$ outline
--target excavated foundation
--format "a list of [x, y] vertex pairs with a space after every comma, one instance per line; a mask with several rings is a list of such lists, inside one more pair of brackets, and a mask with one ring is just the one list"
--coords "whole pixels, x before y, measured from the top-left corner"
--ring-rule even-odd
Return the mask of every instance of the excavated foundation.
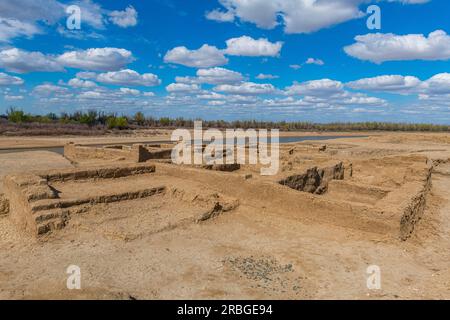
[[76, 163], [90, 161], [102, 161], [121, 160], [138, 163], [145, 162], [149, 160], [164, 159], [170, 159], [173, 145], [167, 144], [153, 144], [149, 145], [141, 144], [135, 144], [131, 146], [123, 145], [116, 145], [100, 147], [94, 146], [83, 146], [71, 143], [64, 146], [64, 156], [71, 161]]
[[[112, 205], [134, 200], [142, 200], [158, 196], [166, 197], [168, 202], [177, 201], [178, 205], [185, 200], [186, 209], [180, 211], [178, 217], [166, 217], [172, 227], [185, 222], [199, 222], [207, 220], [234, 209], [239, 205], [238, 201], [218, 194], [193, 194], [189, 200], [189, 194], [175, 187], [172, 182], [162, 177], [155, 178], [155, 165], [128, 165], [121, 166], [64, 170], [22, 175], [15, 175], [7, 176], [3, 182], [5, 194], [1, 202], [2, 214], [8, 214], [10, 219], [21, 229], [38, 236], [62, 229], [67, 226], [74, 216], [85, 214], [100, 205]], [[164, 217], [157, 222], [164, 227]], [[158, 230], [151, 226], [147, 228]], [[130, 217], [134, 214], [130, 212]]]
[[[107, 205], [106, 215], [114, 204], [135, 200], [135, 207], [141, 207], [137, 203], [145, 202], [154, 197], [163, 196], [166, 201], [160, 210], [149, 209], [156, 214], [163, 211], [169, 217], [160, 217], [157, 223], [162, 226], [156, 230], [178, 225], [184, 220], [190, 223], [204, 221], [235, 209], [240, 204], [253, 208], [263, 208], [264, 212], [285, 216], [304, 221], [332, 224], [348, 228], [353, 228], [406, 240], [410, 237], [423, 214], [431, 187], [433, 163], [422, 156], [394, 156], [356, 161], [352, 164], [329, 160], [323, 153], [328, 151], [320, 151], [319, 163], [323, 166], [307, 167], [308, 156], [295, 160], [303, 164], [273, 177], [263, 177], [256, 174], [245, 166], [216, 167], [208, 168], [165, 163], [116, 165], [111, 167], [84, 168], [7, 176], [4, 180], [3, 196], [0, 195], [0, 215], [7, 215], [18, 227], [38, 236], [66, 227], [74, 216], [88, 212], [96, 206]], [[296, 157], [297, 149], [291, 149], [289, 156]], [[130, 204], [130, 209], [123, 210], [131, 215], [134, 209]], [[142, 219], [155, 223], [143, 213]], [[295, 174], [302, 169], [303, 173]]]
[[328, 183], [332, 180], [340, 180], [344, 179], [344, 166], [342, 162], [337, 164], [337, 165], [325, 168], [320, 168], [320, 169], [316, 167], [308, 169], [306, 173], [298, 175], [293, 175], [278, 182], [281, 184], [287, 186], [295, 190], [316, 194], [322, 194], [326, 192], [328, 188]]

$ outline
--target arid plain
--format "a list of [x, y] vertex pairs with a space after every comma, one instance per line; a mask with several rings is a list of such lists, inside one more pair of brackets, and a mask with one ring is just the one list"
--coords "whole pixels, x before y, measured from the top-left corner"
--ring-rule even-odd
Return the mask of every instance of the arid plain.
[[[44, 138], [11, 137], [0, 139], [0, 175], [3, 183], [0, 189], [0, 299], [322, 299], [450, 299], [450, 135], [442, 133], [379, 133], [337, 134], [321, 134], [328, 136], [342, 135], [346, 137], [327, 140], [313, 140], [281, 144], [280, 169], [278, 175], [265, 177], [259, 175], [259, 166], [192, 166], [172, 164], [167, 155], [171, 147], [161, 142], [170, 138], [167, 132], [142, 132], [132, 137], [84, 137]], [[81, 290], [68, 290], [66, 269], [71, 265], [79, 266], [81, 271]], [[367, 267], [377, 265], [381, 272], [381, 288], [373, 291], [367, 287]], [[284, 134], [294, 136], [321, 136], [313, 132]]]

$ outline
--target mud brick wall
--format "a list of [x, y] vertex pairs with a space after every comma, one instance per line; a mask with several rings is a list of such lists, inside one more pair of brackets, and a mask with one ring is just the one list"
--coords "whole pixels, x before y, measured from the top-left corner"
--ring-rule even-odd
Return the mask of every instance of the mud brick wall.
[[48, 171], [32, 174], [7, 175], [3, 180], [4, 199], [0, 198], [0, 204], [7, 202], [9, 211], [2, 214], [8, 214], [9, 218], [19, 229], [24, 230], [33, 235], [41, 235], [53, 230], [59, 230], [66, 226], [72, 210], [77, 213], [77, 206], [84, 205], [92, 206], [97, 203], [106, 203], [148, 197], [165, 191], [165, 186], [151, 188], [122, 193], [114, 193], [97, 196], [93, 195], [82, 199], [60, 199], [57, 191], [51, 186], [51, 182], [65, 182], [77, 180], [93, 180], [118, 178], [155, 172], [155, 165], [148, 165], [136, 164], [118, 167], [105, 167], [85, 169], [68, 169], [60, 171]]
[[75, 162], [79, 161], [88, 160], [110, 160], [118, 158], [124, 158], [127, 160], [133, 160], [137, 157], [133, 153], [133, 148], [125, 148], [121, 149], [115, 148], [92, 147], [82, 146], [71, 143], [64, 146], [64, 156], [68, 159]]
[[417, 169], [416, 177], [402, 186], [396, 189], [391, 192], [374, 207], [384, 216], [395, 221], [399, 225], [400, 229], [399, 237], [403, 240], [407, 240], [414, 231], [416, 224], [422, 217], [426, 207], [427, 198], [430, 192], [432, 184], [432, 176], [433, 166], [428, 164], [423, 164], [421, 169]]
[[131, 147], [125, 146], [94, 147], [82, 146], [71, 143], [64, 146], [64, 156], [68, 159], [75, 162], [90, 160], [112, 160], [121, 158], [130, 161], [138, 163], [156, 159], [171, 159], [171, 154], [172, 150], [169, 145], [160, 147], [154, 146], [148, 147], [141, 144], [135, 144]]
[[414, 231], [416, 225], [423, 215], [426, 207], [427, 198], [431, 190], [432, 182], [432, 167], [427, 171], [426, 177], [423, 181], [415, 184], [412, 189], [413, 189], [411, 201], [405, 206], [401, 212], [403, 214], [400, 221], [400, 236], [402, 240], [408, 239]]
[[160, 147], [156, 146], [155, 147], [151, 146], [146, 146], [138, 144], [134, 144], [132, 148], [132, 153], [134, 158], [133, 160], [137, 162], [144, 162], [149, 160], [162, 159], [171, 159], [172, 149], [173, 148], [165, 148], [161, 146]]
[[306, 173], [298, 175], [294, 175], [280, 181], [279, 180], [279, 184], [284, 185], [296, 190], [312, 193], [319, 194], [326, 192], [328, 187], [328, 183], [333, 180], [344, 180], [345, 170], [344, 166], [342, 162], [339, 163], [331, 167], [321, 168], [321, 169], [316, 167], [308, 169]]
[[44, 173], [40, 173], [40, 177], [44, 179], [49, 182], [60, 182], [81, 180], [98, 179], [107, 179], [124, 177], [142, 174], [150, 173], [154, 173], [156, 169], [154, 165], [149, 165], [138, 164], [134, 165], [131, 165], [115, 167], [108, 168], [108, 167], [102, 168], [104, 167], [99, 168], [80, 170], [68, 169], [56, 171], [52, 171]]
[[58, 196], [54, 192], [48, 185], [46, 180], [36, 175], [20, 175], [18, 176], [8, 176], [4, 178], [3, 183], [5, 194], [9, 202], [9, 216], [13, 223], [17, 225], [21, 229], [25, 230], [33, 234], [37, 232], [36, 218], [32, 206], [34, 202], [44, 199], [54, 199]]
[[0, 194], [0, 216], [3, 215], [5, 215], [9, 213], [9, 201], [5, 196], [4, 194]]

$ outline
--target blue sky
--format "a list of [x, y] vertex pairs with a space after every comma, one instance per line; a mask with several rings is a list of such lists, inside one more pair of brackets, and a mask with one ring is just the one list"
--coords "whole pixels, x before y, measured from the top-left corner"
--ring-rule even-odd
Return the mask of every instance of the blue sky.
[[[156, 117], [162, 116], [229, 120], [242, 119], [328, 122], [333, 121], [392, 121], [450, 123], [450, 4], [444, 0], [395, 0], [375, 1], [353, 0], [196, 0], [96, 1], [18, 0], [14, 1], [0, 0], [0, 113], [13, 105], [33, 113], [44, 113], [94, 109], [121, 114], [134, 114], [137, 110]], [[374, 3], [381, 9], [381, 29], [368, 29], [366, 22], [370, 15], [365, 12]], [[77, 11], [65, 12], [73, 4], [80, 14], [80, 29], [69, 30], [67, 23], [77, 21]]]

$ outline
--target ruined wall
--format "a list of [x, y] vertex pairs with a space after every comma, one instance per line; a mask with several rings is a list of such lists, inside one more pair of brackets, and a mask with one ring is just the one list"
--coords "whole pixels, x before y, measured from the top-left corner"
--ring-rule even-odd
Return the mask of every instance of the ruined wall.
[[71, 214], [84, 210], [82, 206], [89, 207], [97, 203], [108, 203], [147, 197], [164, 192], [166, 187], [154, 187], [122, 193], [113, 192], [99, 196], [91, 195], [82, 199], [60, 199], [56, 190], [51, 186], [50, 182], [66, 182], [76, 180], [103, 179], [124, 177], [141, 174], [151, 173], [155, 171], [155, 166], [141, 165], [91, 169], [72, 169], [59, 172], [52, 171], [33, 174], [11, 175], [4, 178], [3, 183], [5, 195], [9, 203], [9, 218], [18, 228], [34, 235], [41, 235], [53, 230], [58, 230], [64, 228], [68, 222]]
[[9, 201], [9, 217], [18, 227], [32, 233], [37, 233], [37, 218], [32, 207], [35, 202], [45, 199], [55, 199], [57, 196], [53, 190], [48, 185], [46, 180], [36, 175], [27, 174], [29, 175], [8, 176], [4, 178], [3, 183], [5, 195]]
[[[337, 200], [330, 196], [325, 196], [304, 192], [298, 192], [296, 188], [289, 188], [256, 176], [250, 179], [244, 179], [243, 175], [175, 166], [161, 163], [158, 168], [160, 173], [193, 180], [215, 188], [223, 194], [240, 199], [242, 205], [248, 205], [252, 207], [264, 206], [269, 214], [275, 214], [301, 220], [306, 222], [329, 223], [347, 228], [352, 228], [397, 239], [406, 240], [413, 232], [417, 223], [423, 214], [431, 185], [431, 176], [432, 168], [427, 166], [423, 162], [418, 164], [421, 171], [416, 177], [402, 186], [392, 190], [386, 190], [375, 187], [376, 196], [367, 203]], [[309, 186], [314, 190], [319, 183], [322, 170], [313, 167], [312, 174], [304, 175], [314, 183], [306, 183], [304, 179], [291, 179], [303, 186]], [[343, 179], [343, 168], [338, 165], [323, 171], [323, 175], [327, 179]], [[348, 192], [356, 192], [363, 186], [350, 186]], [[364, 188], [364, 192], [372, 192]], [[243, 193], [246, 197], [240, 197]], [[330, 187], [334, 187], [333, 182]]]
[[138, 157], [133, 154], [132, 148], [123, 148], [121, 149], [109, 147], [96, 147], [82, 146], [71, 143], [64, 146], [64, 156], [68, 159], [75, 162], [90, 160], [111, 160], [120, 158], [124, 158], [127, 160], [134, 160]]
[[5, 215], [9, 213], [9, 201], [5, 196], [4, 194], [0, 194], [0, 216]]
[[388, 195], [392, 190], [387, 188], [382, 188], [370, 185], [357, 183], [353, 181], [349, 180], [331, 180], [328, 185], [328, 190], [325, 196], [331, 199], [335, 199], [353, 202], [366, 204], [373, 205]]
[[432, 170], [430, 169], [429, 173], [423, 183], [416, 184], [414, 192], [410, 202], [403, 208], [402, 212], [402, 216], [400, 222], [400, 236], [403, 241], [410, 237], [414, 230], [417, 223], [422, 217], [426, 207], [427, 198], [431, 189], [432, 180], [431, 179]]
[[80, 162], [90, 160], [108, 160], [121, 159], [132, 162], [138, 163], [156, 159], [170, 159], [172, 150], [169, 145], [157, 145], [147, 146], [140, 144], [135, 144], [132, 146], [110, 146], [100, 147], [82, 146], [71, 143], [64, 146], [64, 156], [68, 159], [75, 162]]
[[55, 171], [51, 171], [44, 173], [40, 173], [40, 177], [48, 182], [60, 182], [78, 180], [100, 179], [117, 178], [130, 176], [135, 175], [155, 172], [155, 165], [135, 165], [131, 165], [114, 167], [104, 167], [89, 169], [79, 170], [70, 169]]
[[369, 205], [354, 204], [331, 200], [321, 196], [288, 188], [273, 181], [269, 181], [263, 177], [255, 176], [249, 180], [240, 174], [225, 172], [205, 170], [159, 163], [158, 172], [164, 175], [174, 176], [178, 178], [191, 179], [214, 189], [224, 195], [239, 199], [242, 206], [257, 207], [264, 206], [267, 213], [301, 220], [310, 223], [330, 223], [334, 225], [397, 237], [399, 230], [398, 222], [389, 221], [383, 216], [375, 214]]
[[422, 169], [417, 174], [414, 179], [409, 177], [410, 180], [400, 187], [392, 191], [383, 199], [376, 204], [375, 209], [379, 214], [387, 217], [399, 225], [399, 237], [404, 240], [408, 239], [414, 231], [416, 225], [422, 217], [426, 207], [427, 198], [431, 189], [432, 183], [432, 178], [433, 166], [430, 164], [423, 164]]
[[[422, 178], [416, 181], [412, 181], [407, 183], [397, 190], [388, 195], [388, 198], [397, 198], [397, 205], [393, 205], [390, 211], [395, 213], [396, 218], [400, 223], [400, 238], [404, 240], [408, 239], [414, 231], [416, 225], [422, 217], [425, 210], [428, 196], [431, 190], [433, 166], [430, 165], [423, 169]], [[389, 199], [385, 199], [388, 201], [384, 201], [384, 205], [389, 209]]]
[[160, 145], [150, 146], [146, 146], [137, 144], [132, 147], [135, 158], [134, 160], [137, 162], [144, 162], [150, 160], [171, 159], [172, 149], [167, 145], [162, 146]]
[[296, 190], [311, 193], [318, 194], [322, 194], [327, 191], [328, 183], [332, 180], [340, 180], [344, 179], [344, 174], [345, 170], [342, 162], [341, 162], [333, 166], [324, 168], [320, 168], [314, 167], [307, 170], [305, 174], [293, 175], [288, 177], [278, 182], [282, 185], [284, 185]]

